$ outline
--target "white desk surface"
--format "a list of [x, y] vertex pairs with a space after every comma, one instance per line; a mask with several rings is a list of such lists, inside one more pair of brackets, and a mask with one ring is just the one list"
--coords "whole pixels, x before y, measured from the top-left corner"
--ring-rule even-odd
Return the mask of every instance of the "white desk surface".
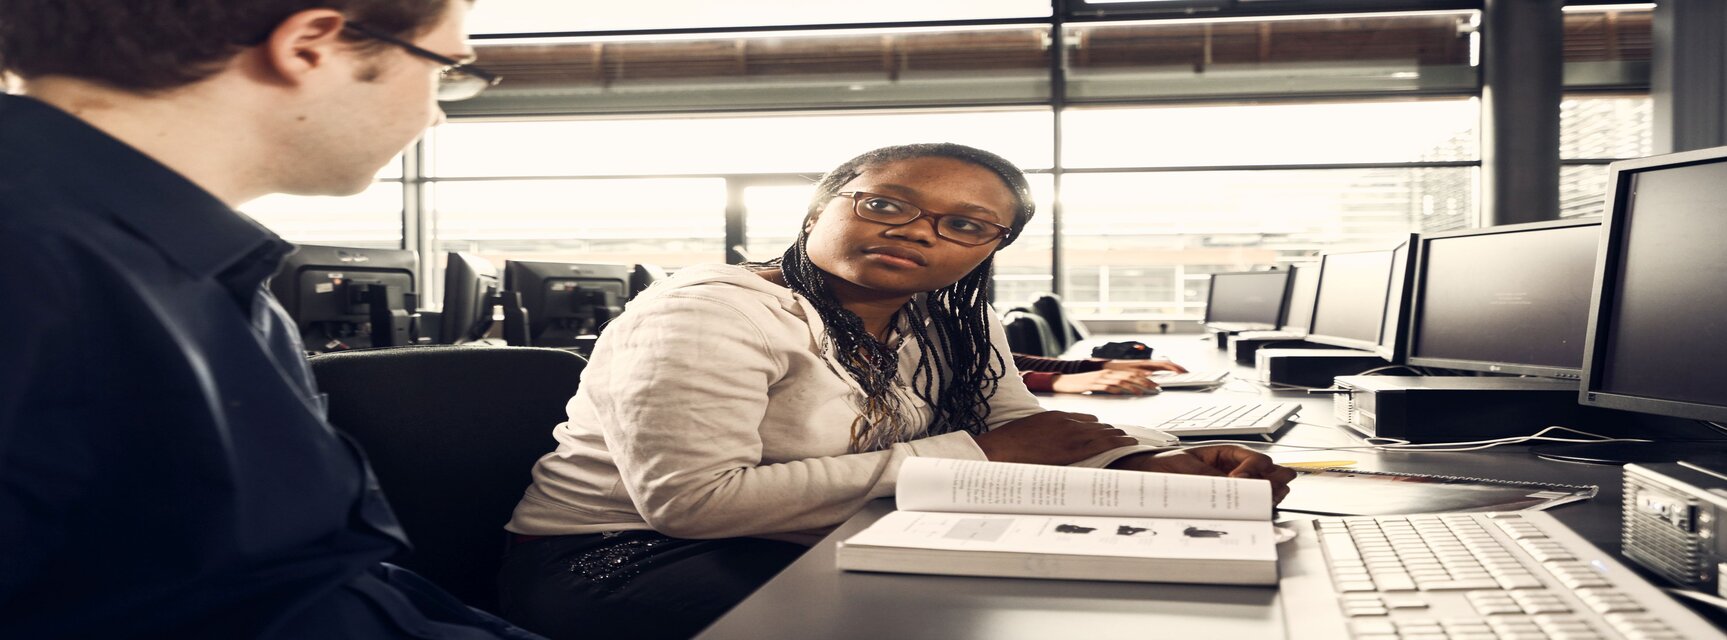
[[[874, 502], [698, 637], [706, 640], [788, 638], [819, 638], [884, 640], [906, 638], [1042, 640], [1053, 638], [1202, 638], [1277, 639], [1285, 636], [1276, 588], [959, 577], [843, 572], [835, 568], [834, 545], [892, 509], [891, 498]], [[1595, 500], [1556, 508], [1552, 513], [1599, 547], [1617, 551], [1621, 492], [1619, 468], [1549, 462], [1535, 458], [1520, 446], [1482, 452], [1442, 454], [1335, 452], [1297, 453], [1268, 449], [1279, 460], [1354, 460], [1357, 468], [1595, 484], [1602, 490]], [[1289, 392], [1272, 392], [1243, 380], [1212, 391], [1169, 391], [1146, 397], [1083, 396], [1040, 394], [1048, 408], [1129, 415], [1139, 411], [1161, 411], [1184, 404], [1277, 401], [1294, 401], [1303, 404], [1302, 422], [1277, 433], [1280, 442], [1331, 445], [1350, 443], [1352, 438], [1332, 428], [1331, 397]], [[1213, 343], [1191, 334], [1137, 338], [1189, 369], [1229, 367], [1241, 378], [1252, 379], [1252, 368], [1236, 367]]]

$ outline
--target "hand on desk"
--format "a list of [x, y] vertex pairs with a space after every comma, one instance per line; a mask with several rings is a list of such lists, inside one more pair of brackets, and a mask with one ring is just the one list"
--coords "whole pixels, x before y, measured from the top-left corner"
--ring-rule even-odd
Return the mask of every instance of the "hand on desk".
[[1104, 371], [1120, 371], [1141, 373], [1147, 375], [1160, 371], [1169, 371], [1177, 373], [1187, 373], [1185, 368], [1169, 360], [1111, 360], [1103, 363]]
[[1130, 371], [1105, 369], [1094, 372], [1063, 374], [1056, 377], [1051, 384], [1051, 391], [1065, 393], [1082, 393], [1086, 392], [1131, 395], [1145, 395], [1159, 392], [1158, 385], [1150, 379], [1149, 374], [1136, 371]]
[[1116, 469], [1260, 479], [1268, 480], [1271, 484], [1274, 504], [1281, 501], [1289, 492], [1288, 483], [1297, 476], [1294, 470], [1275, 464], [1268, 456], [1245, 448], [1228, 445], [1216, 445], [1174, 451], [1138, 453], [1120, 459], [1109, 466]]
[[1110, 425], [1097, 422], [1097, 417], [1087, 414], [1058, 411], [1047, 411], [1009, 422], [986, 433], [972, 436], [990, 461], [1056, 465], [1068, 465], [1119, 447], [1137, 445], [1138, 441]]

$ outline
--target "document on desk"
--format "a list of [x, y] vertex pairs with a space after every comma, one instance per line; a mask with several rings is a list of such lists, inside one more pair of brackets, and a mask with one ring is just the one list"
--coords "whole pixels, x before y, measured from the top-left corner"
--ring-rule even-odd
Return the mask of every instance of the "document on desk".
[[1273, 584], [1277, 581], [1276, 530], [1270, 521], [1271, 489], [1266, 481], [974, 461], [913, 458], [901, 465], [896, 510], [838, 546], [838, 567], [847, 570], [985, 576], [1235, 584]]

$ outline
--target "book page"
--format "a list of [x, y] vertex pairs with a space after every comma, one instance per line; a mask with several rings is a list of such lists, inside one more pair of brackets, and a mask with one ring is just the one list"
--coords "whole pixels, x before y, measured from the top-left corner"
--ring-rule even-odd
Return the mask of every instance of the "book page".
[[1270, 520], [1272, 505], [1270, 483], [1262, 480], [1026, 464], [915, 457], [905, 460], [899, 471], [896, 501], [899, 509], [913, 511], [1124, 516], [1242, 520]]
[[888, 514], [844, 543], [850, 545], [935, 549], [1158, 558], [1223, 559], [1276, 561], [1275, 532], [1270, 521], [1247, 521], [993, 514], [930, 513], [899, 511]]

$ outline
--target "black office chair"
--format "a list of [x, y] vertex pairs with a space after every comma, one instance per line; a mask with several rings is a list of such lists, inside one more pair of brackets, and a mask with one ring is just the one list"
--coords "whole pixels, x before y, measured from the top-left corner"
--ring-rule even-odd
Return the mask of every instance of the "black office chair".
[[336, 352], [313, 357], [310, 362], [321, 391], [329, 395], [330, 423], [356, 440], [368, 455], [381, 487], [415, 548], [409, 554], [391, 560], [423, 575], [472, 606], [497, 612], [497, 577], [505, 544], [504, 526], [529, 483], [535, 460], [556, 448], [551, 430], [565, 419], [565, 405], [574, 394], [587, 361], [571, 352], [540, 347], [445, 346], [403, 347]]
[[1048, 324], [1058, 347], [1057, 354], [1063, 352], [1077, 342], [1090, 337], [1083, 327], [1073, 321], [1062, 304], [1060, 297], [1052, 293], [1041, 293], [1032, 298], [1031, 309]]
[[1014, 308], [1005, 313], [1003, 317], [1004, 329], [1010, 350], [1016, 354], [1037, 356], [1056, 357], [1063, 351], [1056, 343], [1047, 323], [1038, 315], [1029, 309], [1023, 308]]

